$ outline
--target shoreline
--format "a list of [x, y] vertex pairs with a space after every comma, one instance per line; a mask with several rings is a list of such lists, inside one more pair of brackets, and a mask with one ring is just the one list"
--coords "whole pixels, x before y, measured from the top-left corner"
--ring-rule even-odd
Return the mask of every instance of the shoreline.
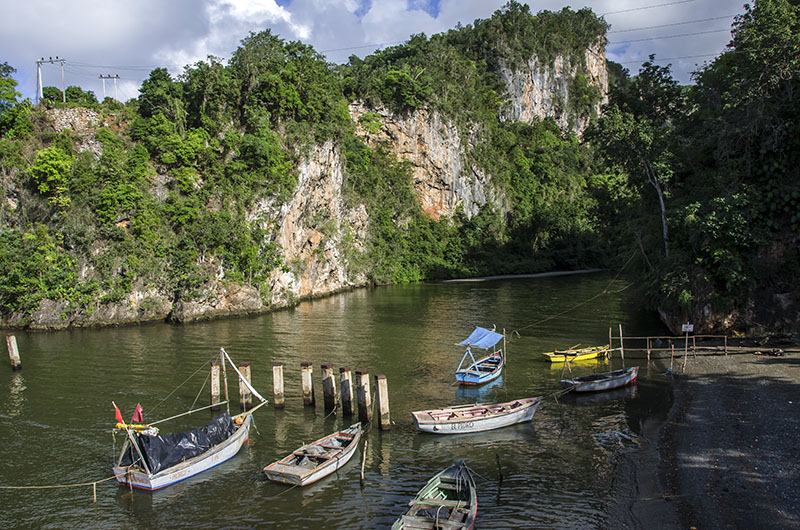
[[797, 442], [800, 438], [800, 357], [797, 353], [778, 357], [748, 353], [733, 353], [728, 355], [708, 354], [688, 357], [687, 373], [674, 375], [673, 402], [666, 420], [661, 425], [643, 426], [641, 450], [619, 456], [611, 487], [613, 501], [608, 514], [609, 527], [636, 529], [659, 528], [745, 528], [776, 529], [800, 526], [800, 461], [797, 457]]

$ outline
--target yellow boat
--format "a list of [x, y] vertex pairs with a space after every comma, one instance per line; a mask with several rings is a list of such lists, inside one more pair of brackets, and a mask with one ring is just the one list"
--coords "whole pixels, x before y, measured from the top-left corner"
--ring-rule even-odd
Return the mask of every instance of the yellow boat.
[[605, 356], [610, 349], [610, 345], [607, 345], [582, 348], [578, 349], [572, 348], [565, 350], [556, 350], [552, 352], [546, 352], [541, 355], [547, 360], [554, 363], [563, 363], [566, 359], [571, 363], [577, 361], [595, 359], [601, 356]]

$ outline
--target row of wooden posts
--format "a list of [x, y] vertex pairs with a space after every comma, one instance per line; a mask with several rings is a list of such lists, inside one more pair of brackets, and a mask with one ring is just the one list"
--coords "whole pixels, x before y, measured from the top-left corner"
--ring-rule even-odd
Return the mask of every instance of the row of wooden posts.
[[[348, 366], [339, 368], [340, 393], [337, 395], [335, 374], [333, 365], [326, 363], [321, 365], [324, 408], [326, 412], [333, 412], [340, 406], [343, 416], [355, 416], [355, 410], [353, 405], [354, 387], [352, 371]], [[372, 421], [373, 411], [369, 371], [355, 370], [355, 394], [359, 421], [365, 424]], [[389, 430], [391, 426], [387, 380], [385, 375], [375, 375], [376, 391], [376, 404], [379, 411], [379, 426], [381, 430]], [[312, 407], [316, 405], [314, 388], [313, 367], [311, 362], [300, 362], [303, 405]], [[284, 383], [284, 364], [280, 362], [273, 362], [273, 406], [279, 409], [285, 407]], [[211, 401], [212, 409], [219, 409], [222, 402], [220, 379], [221, 366], [219, 361], [211, 361]], [[252, 394], [240, 378], [239, 385], [240, 407], [245, 410], [252, 407]], [[237, 364], [238, 369], [247, 382], [251, 383], [251, 372], [250, 363], [245, 362]]]

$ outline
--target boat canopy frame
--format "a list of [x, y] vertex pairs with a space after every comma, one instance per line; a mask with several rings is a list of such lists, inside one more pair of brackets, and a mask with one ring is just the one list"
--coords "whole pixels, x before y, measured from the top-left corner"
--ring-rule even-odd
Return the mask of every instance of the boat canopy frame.
[[[476, 327], [467, 339], [455, 344], [457, 346], [466, 346], [466, 350], [456, 370], [457, 372], [462, 370], [465, 359], [469, 356], [471, 362], [468, 367], [476, 364], [477, 362], [473, 355], [472, 348], [476, 348], [486, 350], [492, 350], [500, 341], [504, 339], [504, 335], [481, 327]], [[500, 348], [492, 351], [493, 354], [497, 354], [504, 355], [503, 349]]]

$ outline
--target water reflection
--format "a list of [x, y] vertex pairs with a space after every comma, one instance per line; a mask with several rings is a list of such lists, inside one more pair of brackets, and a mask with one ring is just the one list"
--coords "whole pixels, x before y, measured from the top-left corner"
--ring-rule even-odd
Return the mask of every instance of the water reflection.
[[20, 415], [23, 411], [23, 406], [25, 402], [25, 397], [23, 393], [27, 388], [25, 385], [25, 380], [19, 371], [15, 371], [9, 383], [9, 398], [6, 404], [6, 414], [12, 418]]
[[503, 381], [503, 374], [496, 379], [483, 385], [459, 385], [456, 390], [456, 396], [458, 404], [475, 403], [491, 403], [500, 401], [499, 396], [505, 395], [505, 389]]

